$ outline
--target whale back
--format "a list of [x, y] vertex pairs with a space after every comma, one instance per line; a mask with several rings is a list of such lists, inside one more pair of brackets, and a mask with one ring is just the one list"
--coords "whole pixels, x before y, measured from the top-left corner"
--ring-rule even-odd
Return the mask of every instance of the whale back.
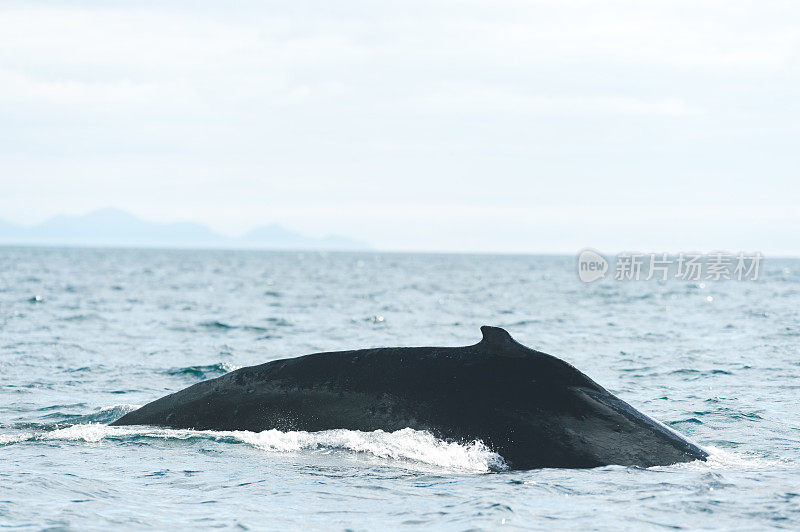
[[162, 398], [122, 417], [116, 424], [142, 424], [201, 429], [262, 431], [268, 429], [315, 431], [342, 428], [365, 431], [410, 428], [430, 431], [438, 437], [463, 441], [481, 440], [501, 454], [512, 467], [590, 467], [612, 464], [649, 466], [704, 458], [706, 453], [667, 428], [618, 399], [574, 367], [560, 359], [519, 344], [502, 328], [483, 326], [481, 342], [466, 347], [402, 347], [319, 353], [279, 360], [240, 369]]

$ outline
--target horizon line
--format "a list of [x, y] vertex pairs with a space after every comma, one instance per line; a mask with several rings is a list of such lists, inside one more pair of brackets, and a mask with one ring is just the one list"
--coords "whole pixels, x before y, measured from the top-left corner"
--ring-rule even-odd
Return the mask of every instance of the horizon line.
[[[582, 248], [571, 252], [561, 251], [532, 251], [528, 252], [495, 250], [443, 250], [421, 249], [393, 249], [387, 248], [355, 249], [291, 248], [268, 247], [204, 246], [181, 245], [137, 244], [87, 244], [73, 243], [67, 244], [33, 243], [12, 243], [0, 241], [0, 248], [51, 249], [80, 249], [134, 251], [218, 251], [253, 252], [339, 254], [396, 254], [439, 255], [474, 255], [489, 256], [570, 257], [577, 258]], [[800, 254], [762, 254], [762, 260], [787, 259], [800, 259]], [[606, 256], [615, 256], [626, 253], [632, 253], [629, 249], [601, 253]], [[705, 255], [719, 250], [697, 251]], [[667, 256], [675, 256], [682, 252], [670, 252]], [[645, 256], [654, 252], [644, 252]]]

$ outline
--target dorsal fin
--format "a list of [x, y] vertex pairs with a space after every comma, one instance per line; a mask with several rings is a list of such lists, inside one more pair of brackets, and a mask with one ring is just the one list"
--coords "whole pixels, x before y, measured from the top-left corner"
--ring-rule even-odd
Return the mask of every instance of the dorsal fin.
[[495, 347], [506, 347], [510, 345], [516, 344], [516, 342], [507, 331], [499, 327], [489, 326], [484, 325], [480, 327], [483, 337], [481, 343]]
[[526, 352], [529, 350], [514, 340], [508, 332], [501, 328], [490, 326], [482, 326], [481, 330], [483, 337], [481, 341], [478, 345], [490, 351], [493, 355], [511, 358], [519, 358], [524, 357]]

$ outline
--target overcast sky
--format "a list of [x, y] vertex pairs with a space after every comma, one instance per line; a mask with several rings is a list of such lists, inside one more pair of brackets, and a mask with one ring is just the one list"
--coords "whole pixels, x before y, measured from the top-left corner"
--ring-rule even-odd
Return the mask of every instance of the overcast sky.
[[571, 252], [588, 245], [604, 250], [670, 251], [724, 249], [800, 255], [800, 3], [794, 1], [520, 1], [208, 2], [39, 2], [0, 2], [0, 219], [31, 225], [57, 213], [80, 213], [111, 205], [155, 221], [194, 220], [231, 235], [270, 221], [313, 235], [343, 233], [385, 249], [542, 252]]

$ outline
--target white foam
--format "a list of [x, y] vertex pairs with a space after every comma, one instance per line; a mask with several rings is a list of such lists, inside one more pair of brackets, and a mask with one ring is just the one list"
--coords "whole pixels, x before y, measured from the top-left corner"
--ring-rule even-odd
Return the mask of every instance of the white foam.
[[5, 445], [27, 441], [34, 438], [36, 436], [32, 433], [21, 433], [17, 434], [0, 434], [0, 445]]
[[137, 409], [141, 408], [141, 404], [121, 403], [99, 408], [96, 413], [128, 413]]
[[708, 457], [706, 461], [697, 460], [691, 462], [681, 463], [666, 467], [681, 469], [711, 470], [744, 469], [773, 469], [780, 466], [783, 462], [772, 460], [768, 460], [751, 455], [743, 454], [726, 450], [713, 446], [704, 446], [703, 449], [708, 453]]
[[506, 464], [500, 455], [493, 452], [480, 441], [468, 443], [447, 442], [436, 438], [428, 432], [407, 428], [392, 432], [385, 432], [381, 430], [367, 432], [339, 429], [312, 433], [299, 431], [283, 432], [275, 430], [264, 431], [259, 433], [245, 432], [235, 432], [235, 436], [245, 442], [263, 450], [283, 452], [311, 449], [343, 449], [351, 451], [368, 453], [381, 458], [400, 460], [410, 460], [441, 467], [447, 469], [483, 472], [506, 469]]
[[287, 453], [322, 450], [343, 450], [358, 453], [365, 453], [384, 459], [412, 461], [452, 471], [483, 472], [502, 470], [507, 468], [503, 458], [479, 441], [468, 443], [448, 442], [436, 438], [430, 433], [407, 428], [392, 432], [387, 432], [380, 430], [369, 432], [341, 429], [316, 432], [267, 430], [262, 432], [238, 431], [199, 431], [184, 429], [170, 429], [136, 426], [111, 426], [99, 424], [78, 424], [69, 427], [36, 434], [17, 435], [14, 442], [36, 440], [80, 441], [94, 443], [104, 440], [123, 440], [135, 437], [183, 440], [197, 438], [244, 443], [268, 452]]

